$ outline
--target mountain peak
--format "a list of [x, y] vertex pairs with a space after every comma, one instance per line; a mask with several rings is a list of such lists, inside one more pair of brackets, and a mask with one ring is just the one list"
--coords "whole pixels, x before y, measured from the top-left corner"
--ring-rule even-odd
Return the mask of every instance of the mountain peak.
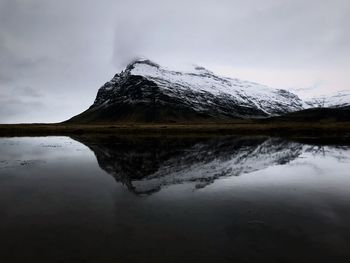
[[126, 68], [127, 70], [131, 70], [135, 68], [136, 66], [141, 65], [146, 65], [151, 66], [157, 68], [161, 67], [156, 63], [148, 59], [144, 58], [138, 58], [133, 60], [128, 64]]
[[194, 65], [194, 69], [196, 72], [203, 73], [207, 73], [214, 74], [213, 72], [209, 70], [202, 66], [196, 65]]

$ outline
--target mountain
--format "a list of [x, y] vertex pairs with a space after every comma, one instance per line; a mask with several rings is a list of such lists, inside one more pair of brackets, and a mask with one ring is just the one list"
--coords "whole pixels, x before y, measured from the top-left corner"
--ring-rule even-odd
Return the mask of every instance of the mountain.
[[219, 76], [202, 67], [194, 67], [192, 71], [184, 72], [168, 70], [149, 60], [136, 60], [129, 64], [123, 72], [117, 74], [99, 89], [95, 100], [92, 106], [82, 113], [72, 118], [67, 122], [84, 123], [125, 122], [167, 122], [190, 121], [212, 121], [229, 120], [243, 118], [261, 118], [280, 115], [303, 109], [305, 104], [297, 95], [281, 89], [273, 89], [266, 86], [251, 82]]
[[328, 96], [323, 96], [315, 98], [305, 102], [305, 109], [299, 111], [288, 113], [284, 115], [270, 118], [271, 120], [284, 121], [311, 122], [346, 122], [350, 121], [350, 91], [340, 91], [336, 93]]
[[343, 107], [350, 106], [350, 91], [341, 91], [329, 96], [324, 96], [316, 98], [314, 98], [306, 102], [307, 106], [313, 108], [338, 108]]

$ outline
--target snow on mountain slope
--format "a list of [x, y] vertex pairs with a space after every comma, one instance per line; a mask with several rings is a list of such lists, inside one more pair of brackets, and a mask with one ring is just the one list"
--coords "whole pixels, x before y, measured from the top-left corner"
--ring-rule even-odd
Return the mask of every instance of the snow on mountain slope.
[[218, 76], [203, 67], [195, 67], [193, 72], [180, 72], [167, 70], [162, 68], [158, 65], [147, 61], [137, 61], [129, 66], [130, 74], [143, 76], [157, 83], [162, 89], [171, 91], [172, 89], [187, 90], [192, 90], [201, 93], [209, 93], [218, 96], [230, 96], [234, 97], [239, 105], [251, 105], [255, 107], [269, 115], [271, 115], [298, 110], [302, 109], [302, 101], [295, 95], [285, 90], [277, 90], [252, 82]]
[[350, 106], [350, 91], [340, 92], [333, 96], [316, 98], [305, 102], [293, 93], [282, 89], [273, 89], [263, 85], [234, 78], [222, 77], [202, 67], [196, 66], [190, 71], [184, 72], [169, 70], [147, 59], [132, 61], [122, 72], [117, 74], [99, 89], [93, 105], [87, 110], [69, 120], [71, 122], [85, 123], [102, 122], [184, 122], [223, 121], [240, 118], [263, 118], [282, 115], [310, 108], [321, 107], [335, 107]]
[[350, 90], [346, 90], [348, 91], [340, 91], [332, 95], [328, 96], [324, 96], [316, 98], [311, 99], [311, 100], [306, 102], [307, 106], [312, 108], [319, 107], [328, 108], [332, 108], [350, 106]]
[[259, 118], [279, 115], [303, 109], [304, 102], [296, 95], [285, 90], [279, 89], [273, 89], [266, 86], [251, 82], [218, 76], [202, 67], [195, 67], [192, 71], [186, 72], [173, 71], [163, 68], [157, 64], [148, 60], [136, 60], [128, 65], [124, 71], [115, 75], [113, 79], [100, 88], [93, 105], [86, 111], [74, 117], [70, 121], [82, 122], [135, 121], [171, 121], [222, 120], [234, 118]]

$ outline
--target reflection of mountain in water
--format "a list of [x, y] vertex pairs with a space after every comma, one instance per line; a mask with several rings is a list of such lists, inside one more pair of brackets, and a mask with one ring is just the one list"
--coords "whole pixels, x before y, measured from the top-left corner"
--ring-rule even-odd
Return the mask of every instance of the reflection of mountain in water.
[[237, 138], [232, 137], [210, 138], [137, 138], [115, 137], [80, 137], [75, 139], [89, 147], [95, 154], [100, 167], [110, 174], [118, 181], [126, 185], [128, 189], [138, 194], [145, 194], [158, 191], [164, 186], [188, 182], [195, 182], [197, 188], [202, 188], [219, 178], [238, 175], [263, 169], [272, 165], [288, 163], [298, 157], [302, 152], [302, 144], [290, 142], [281, 139], [263, 138]]

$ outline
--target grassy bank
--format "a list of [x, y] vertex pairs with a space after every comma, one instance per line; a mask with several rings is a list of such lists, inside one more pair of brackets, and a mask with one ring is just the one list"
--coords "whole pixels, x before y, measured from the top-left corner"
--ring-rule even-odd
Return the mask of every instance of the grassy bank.
[[110, 124], [90, 125], [58, 124], [4, 124], [0, 125], [0, 136], [6, 137], [17, 136], [39, 136], [62, 135], [101, 134], [139, 135], [146, 134], [173, 134], [171, 135], [192, 134], [237, 135], [261, 135], [302, 137], [315, 136], [337, 137], [346, 138], [350, 138], [350, 122], [341, 122], [325, 123], [319, 122], [315, 123], [295, 122], [272, 122], [268, 123], [260, 122], [246, 122], [244, 123], [229, 123], [181, 124]]

